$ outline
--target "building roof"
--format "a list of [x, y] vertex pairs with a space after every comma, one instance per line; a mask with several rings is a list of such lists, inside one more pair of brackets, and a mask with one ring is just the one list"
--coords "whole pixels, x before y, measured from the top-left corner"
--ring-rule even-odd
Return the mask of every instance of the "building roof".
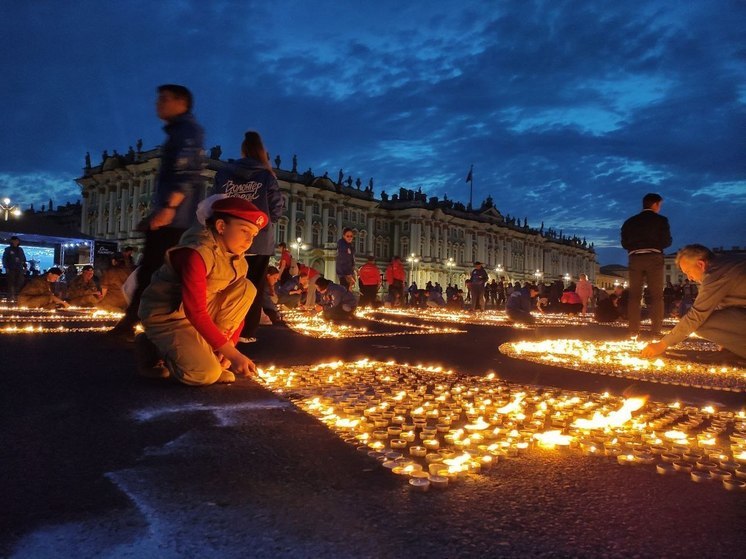
[[64, 243], [73, 240], [79, 240], [92, 241], [94, 238], [78, 231], [61, 226], [41, 216], [29, 213], [25, 213], [18, 218], [13, 218], [6, 221], [0, 219], [0, 238], [7, 240], [12, 236], [18, 236], [23, 241], [38, 243]]

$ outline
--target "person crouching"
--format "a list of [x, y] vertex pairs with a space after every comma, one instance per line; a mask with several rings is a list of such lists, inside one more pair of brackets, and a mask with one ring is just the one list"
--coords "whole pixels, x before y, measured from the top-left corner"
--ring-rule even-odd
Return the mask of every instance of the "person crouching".
[[268, 223], [267, 215], [246, 199], [218, 195], [205, 201], [198, 213], [203, 210], [204, 226], [196, 225], [184, 233], [177, 246], [167, 251], [164, 264], [153, 276], [150, 284], [143, 293], [139, 313], [145, 332], [136, 339], [140, 375], [154, 377], [172, 376], [184, 384], [199, 386], [222, 382], [234, 382], [236, 373], [248, 376], [256, 373], [256, 365], [235, 347], [243, 324], [243, 320], [256, 295], [256, 287], [246, 278], [247, 264], [244, 254], [261, 228]]
[[354, 295], [342, 286], [335, 283], [325, 278], [321, 277], [316, 280], [316, 287], [321, 296], [320, 304], [316, 306], [316, 311], [322, 311], [324, 318], [334, 321], [346, 321], [353, 318], [357, 302]]

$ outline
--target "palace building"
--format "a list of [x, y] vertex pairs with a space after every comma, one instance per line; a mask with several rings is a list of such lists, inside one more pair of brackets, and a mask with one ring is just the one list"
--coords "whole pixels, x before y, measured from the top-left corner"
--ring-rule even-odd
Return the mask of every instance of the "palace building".
[[[349, 177], [345, 181], [341, 170], [336, 182], [327, 176], [317, 177], [309, 170], [298, 174], [295, 156], [292, 170], [275, 169], [285, 204], [285, 211], [275, 230], [277, 243], [285, 241], [295, 258], [335, 280], [336, 243], [345, 227], [354, 229], [358, 263], [362, 265], [368, 255], [374, 255], [382, 273], [392, 256], [397, 255], [403, 259], [410, 282], [463, 283], [476, 261], [481, 261], [491, 277], [502, 277], [511, 281], [533, 281], [576, 280], [580, 273], [586, 273], [592, 282], [597, 268], [593, 245], [576, 237], [569, 238], [552, 230], [537, 229], [501, 213], [489, 197], [476, 209], [446, 198], [428, 197], [423, 192], [400, 188], [398, 194], [374, 196], [372, 178], [366, 187]], [[82, 191], [82, 232], [95, 238], [114, 241], [122, 245], [142, 245], [142, 236], [136, 229], [139, 222], [147, 215], [159, 165], [159, 149], [140, 151], [131, 150], [125, 155], [103, 155], [101, 164], [92, 167], [88, 157], [83, 176], [77, 179]], [[219, 148], [213, 148], [204, 171], [203, 197], [209, 196], [215, 169], [221, 164]], [[280, 167], [279, 156], [274, 163]]]

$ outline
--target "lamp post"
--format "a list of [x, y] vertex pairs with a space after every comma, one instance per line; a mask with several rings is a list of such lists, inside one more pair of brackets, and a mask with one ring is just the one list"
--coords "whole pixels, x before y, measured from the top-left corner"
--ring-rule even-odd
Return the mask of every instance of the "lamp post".
[[449, 257], [446, 262], [445, 264], [447, 268], [448, 276], [448, 285], [452, 284], [451, 283], [452, 271], [456, 263], [452, 257]]
[[296, 260], [300, 263], [300, 256], [301, 250], [305, 250], [309, 247], [304, 244], [301, 237], [297, 237], [295, 242], [291, 243], [291, 248], [296, 249]]
[[564, 283], [565, 281], [565, 286], [568, 286], [570, 283], [572, 278], [571, 277], [569, 273], [566, 273], [563, 277]]
[[415, 271], [415, 265], [419, 262], [419, 258], [414, 254], [416, 253], [411, 253], [407, 260], [410, 264], [410, 283], [415, 282], [416, 284]]
[[539, 283], [543, 275], [543, 273], [538, 269], [535, 270], [534, 276], [537, 284]]
[[0, 210], [2, 210], [4, 214], [4, 220], [8, 221], [10, 216], [19, 217], [22, 213], [20, 209], [17, 205], [11, 203], [10, 198], [5, 197], [0, 204]]

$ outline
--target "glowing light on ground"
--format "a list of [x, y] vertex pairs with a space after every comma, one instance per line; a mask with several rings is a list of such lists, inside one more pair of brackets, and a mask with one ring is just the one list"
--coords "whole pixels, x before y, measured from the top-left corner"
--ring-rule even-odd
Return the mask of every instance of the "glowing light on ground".
[[51, 310], [39, 309], [30, 309], [22, 307], [0, 307], [0, 334], [7, 334], [70, 333], [75, 332], [100, 332], [108, 330], [121, 319], [124, 313], [114, 313], [91, 308], [71, 307], [64, 309]]
[[[586, 341], [574, 339], [562, 339], [533, 342], [524, 341], [501, 344], [500, 348], [501, 352], [511, 357], [598, 374], [631, 378], [652, 382], [683, 385], [722, 390], [737, 391], [746, 391], [746, 369], [739, 367], [704, 364], [662, 357], [647, 359], [639, 357], [639, 353], [647, 342], [633, 340], [621, 341]], [[686, 346], [693, 347], [696, 342], [690, 339]]]
[[406, 480], [413, 490], [424, 491], [449, 486], [464, 476], [487, 472], [505, 459], [518, 458], [526, 452], [561, 452], [569, 459], [580, 454], [612, 460], [624, 466], [652, 467], [657, 473], [690, 475], [694, 481], [710, 480], [731, 491], [741, 491], [740, 478], [746, 478], [746, 413], [739, 411], [658, 403], [639, 398], [626, 399], [609, 395], [530, 386], [504, 382], [492, 374], [483, 377], [463, 375], [437, 367], [364, 360], [353, 362], [332, 362], [310, 366], [260, 369], [259, 381], [278, 394], [286, 394], [299, 407], [310, 413], [344, 440]]

